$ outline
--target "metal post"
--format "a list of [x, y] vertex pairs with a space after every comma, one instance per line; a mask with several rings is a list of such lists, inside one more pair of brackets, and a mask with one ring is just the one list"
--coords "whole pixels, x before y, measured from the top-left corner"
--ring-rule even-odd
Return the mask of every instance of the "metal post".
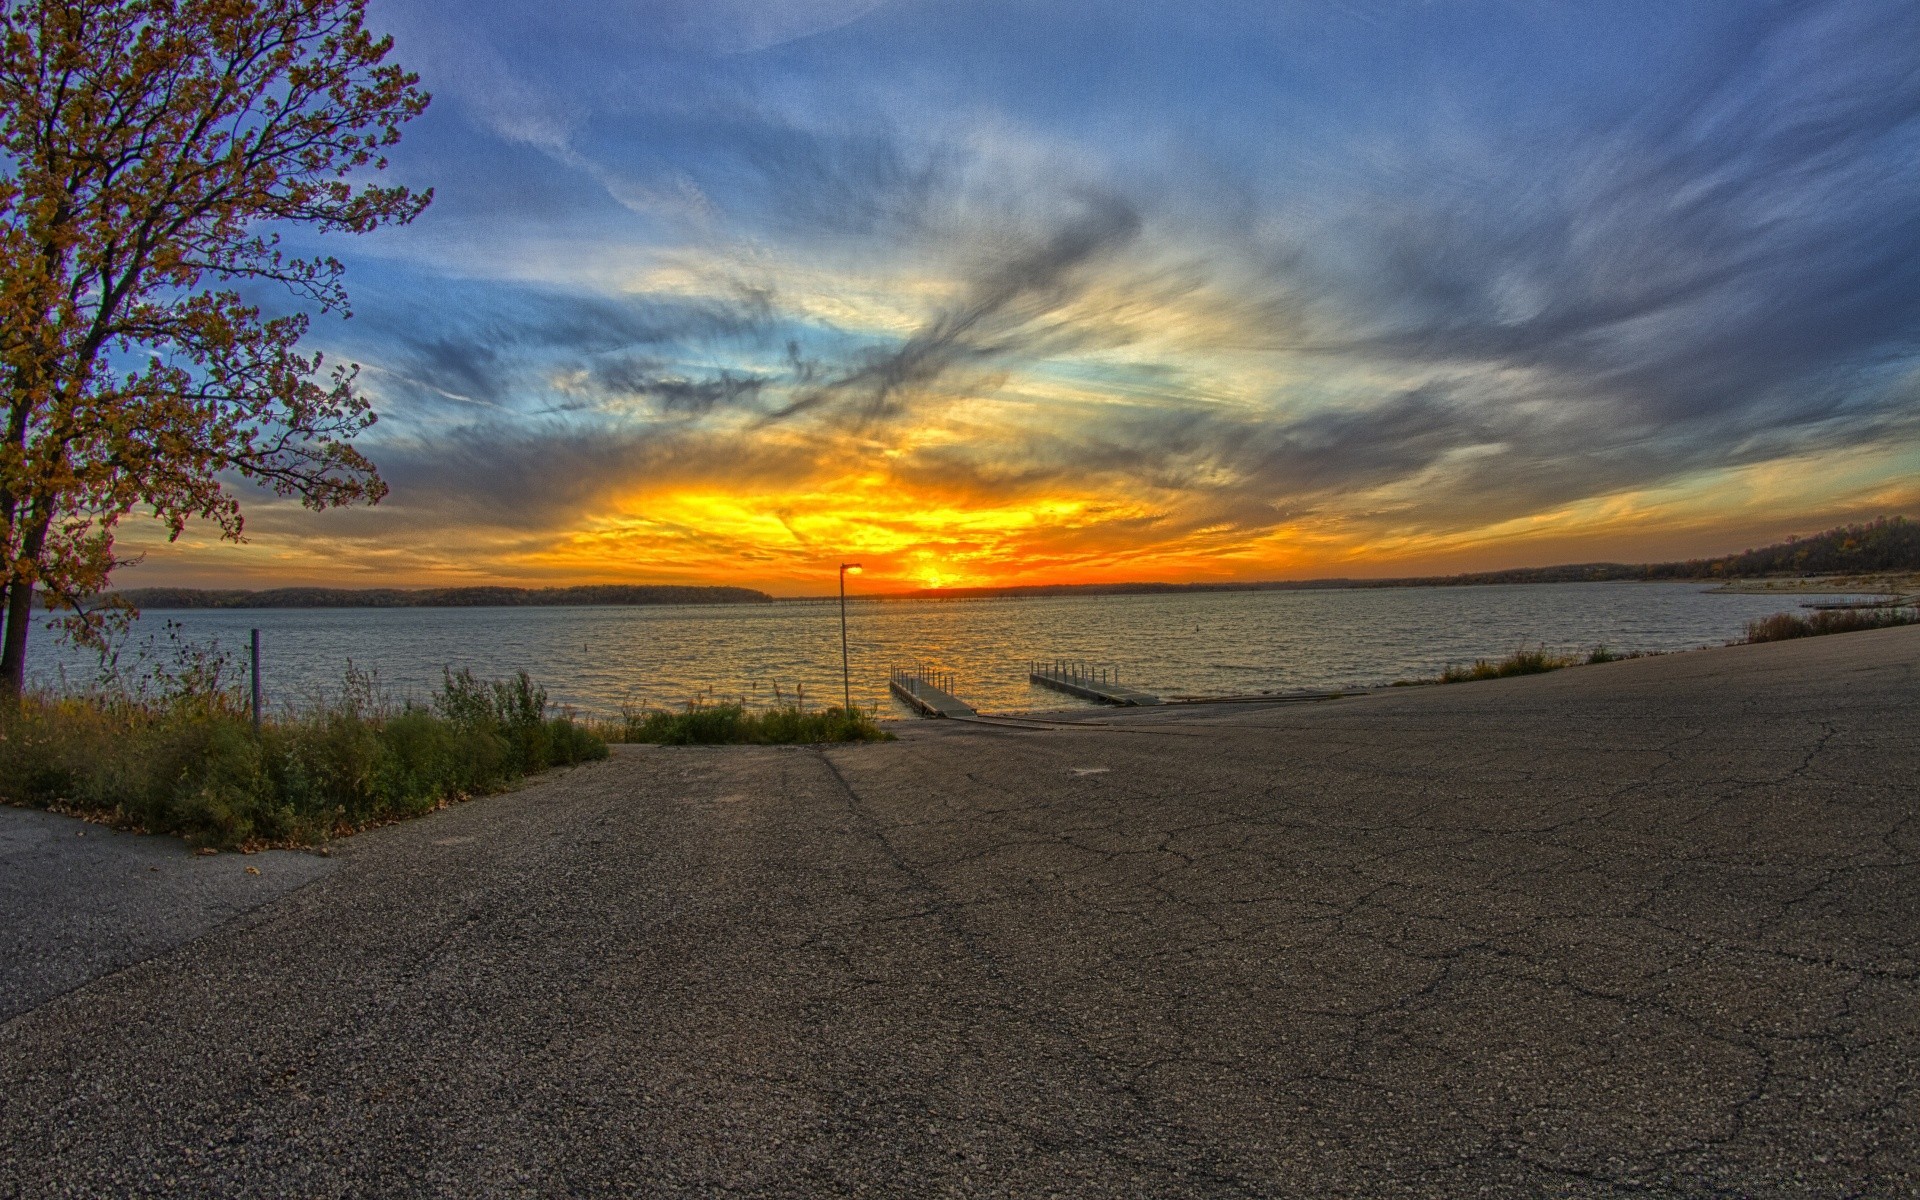
[[250, 645], [252, 723], [254, 734], [258, 737], [261, 731], [262, 719], [262, 695], [260, 649], [260, 630], [256, 628], [251, 630]]
[[846, 608], [845, 578], [849, 570], [860, 571], [860, 563], [844, 563], [839, 564], [839, 594], [843, 657], [843, 700], [845, 710], [850, 712], [852, 708], [850, 694], [850, 673]]

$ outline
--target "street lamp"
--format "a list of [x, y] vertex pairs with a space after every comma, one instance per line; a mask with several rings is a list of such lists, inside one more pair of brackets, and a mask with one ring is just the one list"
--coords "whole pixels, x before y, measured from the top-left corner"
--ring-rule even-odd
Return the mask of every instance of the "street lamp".
[[843, 657], [843, 697], [845, 710], [851, 712], [852, 708], [850, 694], [850, 675], [848, 653], [845, 580], [848, 573], [857, 574], [861, 573], [861, 563], [843, 563], [839, 564], [839, 591]]

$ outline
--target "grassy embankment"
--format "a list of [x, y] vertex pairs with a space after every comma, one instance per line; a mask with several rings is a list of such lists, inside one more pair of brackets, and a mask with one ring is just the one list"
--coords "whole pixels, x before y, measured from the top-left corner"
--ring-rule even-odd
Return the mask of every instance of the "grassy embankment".
[[427, 703], [390, 700], [372, 675], [349, 667], [339, 692], [270, 715], [256, 735], [237, 664], [217, 647], [187, 644], [170, 623], [164, 647], [151, 637], [130, 666], [111, 652], [90, 688], [31, 693], [14, 712], [0, 711], [0, 802], [74, 813], [127, 828], [184, 836], [203, 848], [315, 845], [367, 827], [426, 813], [550, 768], [607, 757], [609, 741], [675, 744], [843, 742], [890, 739], [867, 712], [834, 708], [808, 710], [798, 698], [767, 711], [749, 712], [744, 704], [691, 703], [683, 710], [633, 710], [614, 722], [584, 722], [551, 713], [546, 693], [523, 673], [507, 681], [478, 681], [470, 671], [448, 672]]
[[1920, 623], [1920, 612], [1910, 608], [1818, 610], [1807, 616], [1791, 613], [1780, 613], [1748, 623], [1745, 641], [1749, 643], [1770, 642], [1805, 637], [1891, 627]]
[[868, 711], [838, 707], [808, 710], [795, 702], [753, 712], [742, 703], [706, 703], [695, 701], [678, 710], [660, 709], [629, 710], [620, 721], [594, 725], [594, 731], [606, 741], [671, 745], [714, 744], [777, 744], [832, 743], [891, 740], [894, 736], [881, 728]]
[[[1904, 608], [1881, 608], [1877, 609], [1817, 611], [1807, 616], [1784, 612], [1749, 622], [1742, 643], [1748, 644], [1900, 626], [1920, 623], [1920, 612]], [[1571, 666], [1600, 663], [1645, 656], [1648, 652], [1616, 653], [1602, 645], [1585, 655], [1557, 655], [1540, 648], [1518, 650], [1501, 660], [1480, 659], [1468, 666], [1449, 665], [1437, 679], [1396, 682], [1395, 686], [1408, 686], [1421, 683], [1452, 683], [1545, 673]]]
[[1554, 654], [1541, 647], [1517, 650], [1505, 658], [1496, 660], [1478, 659], [1468, 666], [1449, 664], [1437, 678], [1397, 681], [1392, 686], [1412, 686], [1435, 683], [1455, 683], [1544, 673], [1572, 666], [1603, 663], [1647, 656], [1649, 651], [1617, 652], [1602, 644], [1585, 654]]
[[1545, 673], [1575, 665], [1606, 662], [1633, 656], [1614, 653], [1603, 645], [1584, 656], [1551, 654], [1543, 647], [1517, 650], [1505, 658], [1497, 660], [1479, 659], [1467, 666], [1448, 665], [1438, 679], [1438, 683], [1452, 683]]
[[484, 682], [465, 671], [448, 674], [428, 705], [385, 701], [372, 677], [350, 669], [341, 692], [269, 719], [255, 736], [248, 701], [232, 681], [231, 665], [204, 658], [159, 688], [118, 684], [75, 694], [27, 696], [19, 711], [0, 719], [0, 801], [91, 816], [124, 827], [184, 836], [197, 845], [216, 848], [315, 844], [374, 825], [422, 814], [548, 768], [607, 757], [606, 742], [570, 717], [549, 715], [546, 693], [523, 673], [509, 681]]

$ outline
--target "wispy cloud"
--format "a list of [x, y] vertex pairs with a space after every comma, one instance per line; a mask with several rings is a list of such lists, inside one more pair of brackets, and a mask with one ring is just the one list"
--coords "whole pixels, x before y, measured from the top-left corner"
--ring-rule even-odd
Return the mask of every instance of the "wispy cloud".
[[[967, 559], [973, 572], [1194, 571], [1212, 555], [1240, 574], [1298, 568], [1277, 546], [1451, 546], [1540, 514], [1611, 511], [1608, 498], [1703, 488], [1718, 472], [1807, 470], [1849, 453], [1894, 464], [1920, 434], [1920, 8], [1875, 0], [1705, 9], [1555, 10], [1332, 4], [1268, 16], [981, 3], [978, 12], [824, 0], [799, 6], [640, 4], [535, 26], [503, 9], [444, 38], [425, 60], [460, 103], [405, 170], [449, 169], [448, 216], [358, 264], [360, 318], [328, 335], [363, 362], [387, 417], [370, 446], [395, 486], [389, 512], [340, 520], [562, 543], [641, 535], [649, 510], [732, 578], [864, 539], [899, 555]], [[455, 17], [424, 1], [405, 12], [417, 46]]]

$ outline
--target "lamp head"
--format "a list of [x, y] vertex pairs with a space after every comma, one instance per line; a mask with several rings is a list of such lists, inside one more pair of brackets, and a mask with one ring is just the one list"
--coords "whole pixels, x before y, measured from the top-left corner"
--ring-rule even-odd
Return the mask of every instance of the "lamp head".
[[842, 563], [839, 568], [843, 574], [860, 574], [862, 569], [861, 564], [857, 563]]

